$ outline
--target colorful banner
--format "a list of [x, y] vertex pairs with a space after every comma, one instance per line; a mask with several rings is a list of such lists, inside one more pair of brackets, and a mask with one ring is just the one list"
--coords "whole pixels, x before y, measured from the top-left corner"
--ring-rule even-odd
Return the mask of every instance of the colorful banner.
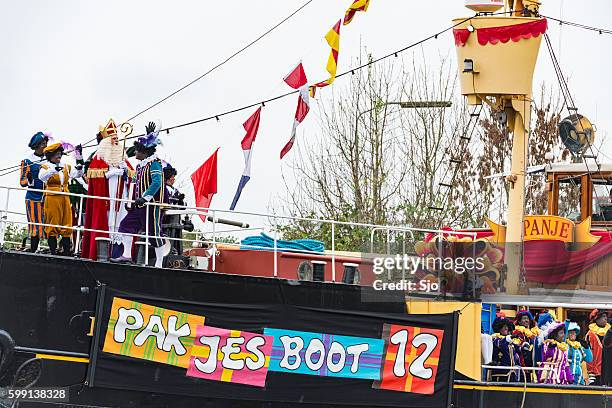
[[[524, 217], [524, 241], [538, 241], [545, 240], [558, 241], [568, 243], [576, 242], [584, 244], [594, 244], [598, 242], [601, 237], [591, 234], [591, 216], [579, 223], [574, 223], [573, 221], [563, 217], [550, 215], [529, 215]], [[505, 243], [506, 227], [487, 219], [487, 222], [494, 234], [489, 240], [498, 244]]]
[[444, 332], [443, 330], [384, 324], [383, 335], [385, 342], [385, 356], [382, 379], [373, 383], [373, 388], [424, 394], [433, 394]]
[[241, 331], [223, 329], [206, 326], [198, 326], [197, 333], [191, 352], [191, 357], [187, 376], [217, 381], [245, 384], [264, 388], [268, 370], [273, 338], [269, 336]]
[[196, 332], [197, 327], [204, 324], [205, 317], [157, 307], [121, 298], [115, 297], [112, 304], [109, 321], [106, 332], [104, 344], [102, 351], [186, 368], [189, 366], [189, 356]]
[[266, 328], [263, 333], [274, 338], [270, 363], [270, 371], [321, 376], [368, 379], [379, 380], [384, 344], [384, 340], [378, 339], [346, 336], [279, 329]]

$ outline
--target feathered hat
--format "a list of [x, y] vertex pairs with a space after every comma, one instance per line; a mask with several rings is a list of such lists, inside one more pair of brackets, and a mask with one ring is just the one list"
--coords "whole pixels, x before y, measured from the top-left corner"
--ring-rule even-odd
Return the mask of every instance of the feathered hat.
[[538, 320], [537, 322], [538, 328], [543, 329], [548, 323], [556, 321], [556, 317], [554, 313], [554, 312], [549, 310], [543, 313], [542, 313], [538, 316]]
[[40, 132], [38, 132], [32, 136], [29, 142], [28, 147], [32, 149], [35, 149], [37, 145], [39, 145], [42, 141], [47, 140], [48, 140], [48, 136], [44, 134], [45, 133], [38, 131]]
[[46, 154], [52, 153], [58, 150], [64, 151], [64, 148], [61, 142], [57, 142], [47, 146], [43, 151]]
[[598, 319], [602, 316], [607, 316], [607, 312], [602, 310], [597, 309], [593, 309], [590, 314], [589, 317], [590, 322], [593, 322]]
[[551, 321], [547, 323], [542, 327], [541, 326], [541, 331], [539, 336], [542, 340], [550, 338], [551, 336], [559, 330], [565, 328], [565, 324], [562, 322], [555, 321]]
[[529, 318], [530, 326], [530, 327], [534, 325], [535, 324], [533, 315], [531, 313], [529, 310], [522, 310], [517, 313], [515, 321], [518, 325], [518, 323], [521, 318], [521, 317], [526, 316]]
[[503, 326], [507, 326], [511, 333], [514, 329], [514, 325], [512, 321], [504, 317], [497, 317], [493, 322], [492, 326], [494, 331], [498, 333], [503, 327]]
[[576, 332], [577, 337], [580, 333], [580, 327], [577, 323], [573, 322], [570, 322], [568, 326], [568, 332], [572, 331], [576, 331]]
[[161, 123], [157, 123], [154, 131], [151, 132], [144, 136], [138, 138], [135, 143], [147, 148], [155, 147], [162, 144], [161, 140], [159, 139], [159, 135], [161, 128]]

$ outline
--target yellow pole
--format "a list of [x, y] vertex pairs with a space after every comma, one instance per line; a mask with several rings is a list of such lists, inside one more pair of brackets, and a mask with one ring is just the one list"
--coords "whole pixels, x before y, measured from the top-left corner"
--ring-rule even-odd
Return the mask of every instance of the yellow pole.
[[509, 183], [508, 211], [505, 250], [506, 277], [505, 282], [507, 294], [520, 294], [520, 273], [522, 265], [522, 245], [524, 233], [523, 223], [525, 212], [525, 181], [528, 138], [525, 129], [525, 123], [529, 123], [529, 115], [530, 103], [525, 100], [512, 99], [512, 104], [515, 111], [514, 117], [511, 171], [511, 175], [507, 179]]

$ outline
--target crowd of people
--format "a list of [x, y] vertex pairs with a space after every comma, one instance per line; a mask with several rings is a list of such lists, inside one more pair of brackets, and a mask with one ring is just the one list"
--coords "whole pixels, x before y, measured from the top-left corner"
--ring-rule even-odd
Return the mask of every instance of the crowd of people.
[[[137, 138], [132, 147], [125, 149], [125, 143], [120, 143], [115, 123], [111, 118], [105, 126], [101, 126], [96, 136], [98, 144], [96, 151], [84, 161], [80, 144], [67, 153], [65, 145], [59, 142], [51, 144], [48, 136], [40, 131], [32, 136], [28, 145], [33, 153], [21, 162], [20, 185], [27, 188], [25, 202], [31, 253], [37, 251], [41, 238], [46, 238], [50, 254], [72, 256], [76, 248], [80, 248], [80, 257], [98, 260], [99, 251], [105, 251], [113, 262], [126, 263], [133, 262], [134, 234], [150, 234], [149, 244], [155, 249], [155, 266], [161, 267], [165, 256], [172, 252], [182, 255], [182, 242], [178, 240], [169, 240], [164, 237], [182, 238], [182, 230], [193, 230], [193, 225], [187, 216], [183, 218], [176, 214], [165, 215], [164, 205], [169, 204], [185, 206], [184, 195], [173, 186], [177, 170], [157, 157], [156, 150], [159, 143], [159, 130], [151, 121], [146, 127], [145, 136]], [[81, 243], [74, 242], [76, 235], [73, 225], [84, 225]], [[69, 164], [64, 158], [70, 152], [74, 157], [75, 165]], [[91, 196], [85, 199], [64, 194], [70, 192]], [[134, 158], [138, 164], [133, 167]]]
[[553, 384], [597, 385], [612, 386], [612, 332], [606, 311], [595, 309], [589, 315], [588, 331], [582, 336], [579, 324], [568, 320], [562, 322], [557, 320], [554, 311], [549, 310], [539, 314], [536, 320], [529, 310], [519, 311], [513, 321], [500, 314], [493, 322], [493, 335], [483, 335], [483, 355], [485, 362], [501, 368], [491, 369], [490, 376], [491, 381], [510, 382], [526, 382]]

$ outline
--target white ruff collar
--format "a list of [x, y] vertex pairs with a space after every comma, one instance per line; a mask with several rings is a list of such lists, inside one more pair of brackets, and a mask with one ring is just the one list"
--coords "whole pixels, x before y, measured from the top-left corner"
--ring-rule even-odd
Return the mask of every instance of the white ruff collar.
[[157, 155], [155, 154], [153, 154], [153, 155], [149, 157], [144, 159], [140, 162], [140, 166], [144, 166], [149, 163], [157, 159]]

